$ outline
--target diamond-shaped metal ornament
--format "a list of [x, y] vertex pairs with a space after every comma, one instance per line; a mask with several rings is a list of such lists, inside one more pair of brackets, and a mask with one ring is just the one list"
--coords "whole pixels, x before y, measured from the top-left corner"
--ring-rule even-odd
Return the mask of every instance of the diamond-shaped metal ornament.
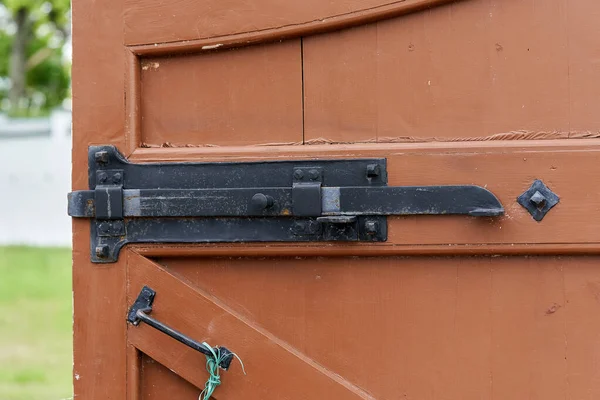
[[532, 216], [538, 222], [542, 220], [549, 210], [559, 202], [559, 197], [554, 193], [540, 180], [535, 180], [530, 188], [517, 198], [518, 203], [524, 207]]

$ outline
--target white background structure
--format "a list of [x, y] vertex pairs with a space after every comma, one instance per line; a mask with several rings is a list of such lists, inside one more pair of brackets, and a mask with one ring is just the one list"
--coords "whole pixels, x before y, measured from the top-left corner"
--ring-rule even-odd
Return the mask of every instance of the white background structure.
[[59, 110], [53, 112], [50, 118], [12, 120], [0, 115], [0, 245], [71, 246], [71, 219], [67, 215], [67, 194], [70, 190], [71, 162], [71, 112]]

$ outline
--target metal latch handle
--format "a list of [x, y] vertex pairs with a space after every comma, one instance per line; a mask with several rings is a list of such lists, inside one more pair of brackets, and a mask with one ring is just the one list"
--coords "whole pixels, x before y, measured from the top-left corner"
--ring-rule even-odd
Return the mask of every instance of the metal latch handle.
[[141, 291], [136, 300], [128, 312], [127, 321], [136, 326], [143, 322], [189, 347], [209, 357], [216, 353], [220, 352], [221, 360], [219, 366], [225, 370], [228, 369], [234, 356], [232, 352], [225, 347], [221, 346], [217, 348], [210, 349], [206, 345], [195, 340], [155, 319], [148, 315], [152, 310], [152, 306], [156, 293], [155, 291], [147, 286], [144, 286]]

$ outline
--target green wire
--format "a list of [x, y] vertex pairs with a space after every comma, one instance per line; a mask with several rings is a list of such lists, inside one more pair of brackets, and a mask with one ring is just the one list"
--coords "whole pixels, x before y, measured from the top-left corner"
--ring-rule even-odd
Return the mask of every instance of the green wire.
[[[207, 360], [206, 363], [206, 368], [209, 374], [209, 377], [202, 392], [200, 393], [199, 400], [209, 400], [217, 387], [221, 384], [220, 373], [220, 365], [225, 357], [236, 357], [241, 363], [241, 359], [234, 353], [226, 354], [222, 356], [219, 348], [214, 349], [204, 341], [203, 343], [209, 351], [210, 349], [211, 355], [206, 355]], [[242, 369], [245, 375], [243, 363], [242, 364]]]

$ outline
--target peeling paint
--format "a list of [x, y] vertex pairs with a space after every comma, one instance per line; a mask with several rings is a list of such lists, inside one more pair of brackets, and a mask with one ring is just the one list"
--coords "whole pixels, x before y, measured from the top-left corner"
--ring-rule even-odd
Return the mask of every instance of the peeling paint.
[[[318, 138], [307, 140], [303, 142], [275, 142], [249, 145], [248, 147], [313, 145], [365, 144], [386, 143], [416, 143], [439, 142], [472, 142], [485, 141], [508, 140], [545, 140], [568, 139], [595, 139], [600, 138], [600, 131], [586, 131], [572, 132], [550, 131], [540, 131], [536, 132], [532, 131], [521, 130], [499, 133], [487, 136], [473, 137], [462, 137], [450, 138], [403, 136], [393, 137], [383, 137], [352, 141], [345, 141], [333, 140], [325, 138]], [[188, 147], [222, 147], [214, 144], [177, 144], [169, 142], [165, 142], [161, 144], [155, 144], [142, 142], [139, 147], [146, 148], [167, 148], [171, 147], [175, 148]]]
[[222, 44], [215, 44], [213, 45], [206, 45], [202, 47], [202, 50], [206, 50], [215, 49], [220, 47], [224, 45]]

